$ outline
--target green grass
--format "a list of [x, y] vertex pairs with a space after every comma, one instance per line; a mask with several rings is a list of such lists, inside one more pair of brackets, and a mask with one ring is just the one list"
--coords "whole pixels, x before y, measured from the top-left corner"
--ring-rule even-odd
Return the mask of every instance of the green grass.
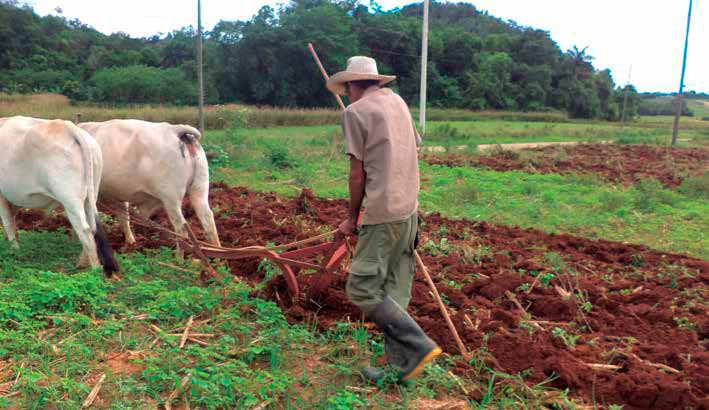
[[709, 100], [695, 99], [686, 99], [687, 103], [689, 107], [694, 114], [697, 119], [701, 119], [705, 118], [709, 119]]
[[[557, 233], [564, 232], [593, 239], [602, 238], [646, 245], [657, 249], [709, 258], [709, 243], [703, 231], [709, 224], [709, 204], [704, 193], [693, 188], [674, 190], [664, 189], [655, 180], [629, 187], [618, 187], [588, 175], [527, 174], [522, 172], [499, 172], [473, 168], [455, 168], [421, 165], [422, 189], [419, 196], [420, 206], [424, 212], [440, 211], [445, 216], [524, 226]], [[288, 196], [297, 195], [303, 187], [312, 188], [318, 196], [334, 198], [348, 198], [347, 161], [342, 152], [342, 139], [337, 150], [333, 150], [331, 145], [333, 129], [320, 127], [308, 127], [303, 129], [279, 130], [271, 134], [263, 130], [242, 130], [223, 133], [211, 131], [206, 139], [207, 146], [217, 146], [224, 150], [224, 158], [212, 171], [213, 179], [262, 191], [271, 191]]]
[[[187, 396], [192, 408], [251, 408], [267, 402], [269, 408], [303, 409], [410, 408], [420, 399], [466, 400], [459, 383], [480, 396], [479, 408], [538, 408], [553, 401], [558, 409], [574, 407], [564, 392], [553, 391], [544, 384], [528, 385], [523, 374], [503, 374], [486, 367], [486, 342], [472, 353], [473, 376], [459, 381], [451, 378], [452, 358], [443, 356], [411, 385], [371, 387], [361, 381], [355, 370], [383, 353], [381, 337], [370, 333], [358, 322], [342, 322], [326, 333], [316, 332], [314, 318], [300, 325], [289, 325], [276, 304], [253, 295], [260, 286], [233, 279], [224, 266], [217, 266], [219, 277], [207, 285], [200, 283], [190, 262], [175, 262], [170, 249], [119, 255], [124, 273], [116, 280], [106, 280], [98, 270], [75, 271], [81, 246], [62, 232], [21, 232], [18, 252], [0, 239], [0, 387], [0, 408], [79, 408], [100, 375], [107, 374], [94, 408], [123, 409], [160, 407], [176, 388], [175, 407]], [[677, 190], [666, 190], [653, 180], [622, 189], [588, 176], [540, 175], [421, 165], [421, 209], [427, 212], [438, 211], [447, 216], [515, 225], [588, 237], [619, 240], [709, 259], [709, 244], [702, 229], [709, 225], [708, 199], [701, 180]], [[318, 196], [347, 198], [347, 167], [339, 125], [209, 130], [203, 140], [207, 149], [220, 154], [211, 164], [212, 179], [286, 195], [297, 195], [303, 187], [312, 188]], [[654, 130], [646, 124], [623, 128], [605, 123], [513, 122], [488, 118], [465, 123], [451, 123], [448, 129], [428, 138], [429, 144], [456, 143], [522, 142], [628, 138], [640, 141], [665, 135], [667, 129]], [[179, 338], [166, 333], [184, 325], [189, 317], [210, 322], [197, 324], [193, 330], [214, 335], [205, 347], [191, 342], [179, 349]], [[691, 126], [686, 135], [702, 140], [705, 128]], [[112, 360], [117, 354], [128, 355], [133, 359]], [[431, 122], [430, 131], [446, 123]], [[183, 270], [172, 269], [157, 262], [176, 265]], [[133, 369], [123, 373], [117, 364]], [[177, 386], [185, 379], [185, 392]]]
[[[77, 246], [64, 246], [69, 243], [64, 233], [22, 232], [20, 251], [11, 250], [8, 241], [0, 241], [0, 257], [5, 264], [0, 277], [0, 384], [11, 394], [0, 394], [0, 408], [79, 408], [101, 375], [107, 375], [94, 408], [118, 409], [155, 408], [162, 405], [174, 390], [179, 391], [172, 403], [177, 406], [187, 397], [193, 408], [251, 408], [267, 402], [270, 408], [302, 409], [407, 408], [420, 399], [467, 402], [460, 386], [480, 390], [484, 403], [502, 406], [523, 400], [533, 406], [549, 399], [550, 389], [542, 385], [526, 387], [523, 376], [498, 373], [484, 365], [485, 348], [472, 353], [478, 374], [472, 379], [455, 379], [448, 373], [453, 367], [452, 357], [444, 356], [426, 369], [421, 377], [407, 385], [383, 385], [376, 389], [364, 383], [355, 371], [383, 353], [381, 336], [373, 336], [358, 322], [345, 322], [324, 333], [315, 332], [315, 322], [309, 321], [302, 325], [289, 325], [281, 311], [273, 302], [250, 296], [255, 288], [233, 278], [222, 266], [218, 268], [220, 276], [205, 287], [195, 274], [159, 265], [158, 261], [175, 264], [170, 249], [119, 255], [124, 272], [120, 278], [107, 281], [98, 270], [56, 272], [48, 267], [67, 268], [78, 256]], [[180, 349], [178, 331], [192, 315], [196, 318], [193, 332], [213, 334], [207, 347], [189, 342]], [[189, 263], [181, 263], [181, 269], [192, 269]]]

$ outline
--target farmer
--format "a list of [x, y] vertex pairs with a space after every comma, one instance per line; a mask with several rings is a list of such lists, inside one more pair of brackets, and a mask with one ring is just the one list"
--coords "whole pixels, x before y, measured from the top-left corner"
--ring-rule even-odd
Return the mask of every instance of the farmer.
[[327, 83], [328, 89], [337, 94], [348, 96], [351, 104], [345, 109], [341, 120], [350, 161], [349, 182], [349, 217], [339, 225], [338, 233], [341, 237], [355, 232], [363, 200], [367, 197], [367, 204], [358, 238], [354, 257], [350, 265], [347, 287], [348, 298], [366, 314], [384, 334], [385, 348], [389, 368], [385, 369], [366, 367], [362, 370], [363, 376], [372, 381], [378, 381], [392, 373], [397, 380], [405, 381], [418, 375], [425, 365], [441, 353], [441, 349], [429, 338], [407, 312], [415, 269], [414, 249], [417, 241], [419, 173], [416, 148], [421, 140], [413, 124], [408, 107], [401, 97], [382, 85], [395, 80], [395, 76], [378, 75], [375, 59], [356, 55], [348, 60], [347, 69], [332, 76]]

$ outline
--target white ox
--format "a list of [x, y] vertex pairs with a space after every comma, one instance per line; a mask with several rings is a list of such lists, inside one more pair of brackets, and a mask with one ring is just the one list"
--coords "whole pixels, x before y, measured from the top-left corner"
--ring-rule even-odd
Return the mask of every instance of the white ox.
[[89, 265], [96, 267], [103, 265], [105, 273], [110, 276], [118, 267], [108, 240], [99, 222], [96, 204], [102, 169], [102, 154], [98, 145], [89, 134], [69, 121], [37, 119], [17, 116], [8, 118], [0, 118], [0, 194], [0, 214], [7, 237], [15, 248], [19, 248], [15, 218], [17, 211], [21, 208], [42, 208], [47, 213], [61, 204], [64, 208], [72, 227], [84, 247], [77, 267]]
[[[198, 140], [202, 136], [195, 128], [185, 125], [175, 125], [135, 120], [113, 120], [105, 122], [90, 122], [77, 124], [98, 141], [103, 154], [104, 166], [99, 198], [115, 203], [125, 203], [122, 211], [117, 215], [124, 232], [126, 243], [134, 243], [135, 239], [130, 227], [128, 211], [130, 203], [137, 207], [139, 214], [148, 219], [160, 206], [164, 207], [171, 223], [178, 234], [186, 235], [184, 227], [186, 222], [181, 209], [185, 193], [189, 194], [190, 201], [210, 243], [220, 247], [220, 243], [213, 215], [208, 203], [209, 183], [209, 173], [206, 155]], [[183, 255], [178, 247], [178, 256]]]

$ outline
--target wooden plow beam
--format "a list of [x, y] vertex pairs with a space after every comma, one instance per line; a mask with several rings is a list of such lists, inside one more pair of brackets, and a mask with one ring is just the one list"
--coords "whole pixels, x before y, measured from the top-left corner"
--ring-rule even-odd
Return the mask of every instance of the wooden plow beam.
[[[136, 224], [162, 232], [174, 238], [181, 248], [194, 253], [201, 261], [203, 266], [211, 275], [215, 276], [216, 272], [209, 263], [208, 258], [216, 258], [226, 260], [235, 260], [255, 257], [266, 258], [274, 262], [280, 269], [285, 279], [292, 298], [304, 297], [308, 301], [325, 275], [331, 275], [333, 270], [338, 267], [350, 248], [349, 238], [343, 238], [306, 247], [302, 246], [328, 239], [336, 235], [337, 230], [332, 231], [299, 241], [273, 247], [255, 246], [239, 248], [218, 247], [197, 239], [188, 222], [185, 227], [188, 236], [181, 235], [153, 221], [136, 214], [128, 209], [130, 219]], [[304, 269], [314, 270], [317, 276], [311, 282], [306, 292], [302, 293], [293, 267]], [[326, 254], [321, 263], [315, 263], [298, 259], [316, 256], [322, 254]], [[116, 213], [126, 211], [101, 202], [100, 206]]]

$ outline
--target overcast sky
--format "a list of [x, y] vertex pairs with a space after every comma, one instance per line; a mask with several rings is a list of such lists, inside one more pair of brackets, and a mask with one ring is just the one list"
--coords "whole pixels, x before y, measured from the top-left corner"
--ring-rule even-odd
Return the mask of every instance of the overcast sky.
[[[579, 49], [588, 46], [587, 53], [596, 58], [593, 63], [597, 69], [609, 68], [617, 85], [625, 85], [632, 65], [630, 81], [641, 91], [677, 92], [679, 85], [689, 0], [682, 0], [477, 0], [468, 2], [494, 16], [550, 32], [552, 38], [564, 51], [576, 45]], [[75, 0], [26, 0], [40, 15], [57, 14], [55, 9], [60, 6], [64, 16], [70, 19], [76, 18], [104, 33], [122, 31], [136, 38], [169, 32], [191, 24], [196, 26], [196, 0], [123, 0], [118, 2]], [[685, 91], [709, 92], [709, 0], [694, 0], [685, 78]], [[208, 31], [220, 20], [248, 20], [264, 5], [276, 6], [285, 0], [202, 0], [203, 26]], [[379, 0], [379, 4], [385, 9], [404, 6], [415, 1]], [[369, 0], [359, 0], [363, 4], [369, 4]]]

